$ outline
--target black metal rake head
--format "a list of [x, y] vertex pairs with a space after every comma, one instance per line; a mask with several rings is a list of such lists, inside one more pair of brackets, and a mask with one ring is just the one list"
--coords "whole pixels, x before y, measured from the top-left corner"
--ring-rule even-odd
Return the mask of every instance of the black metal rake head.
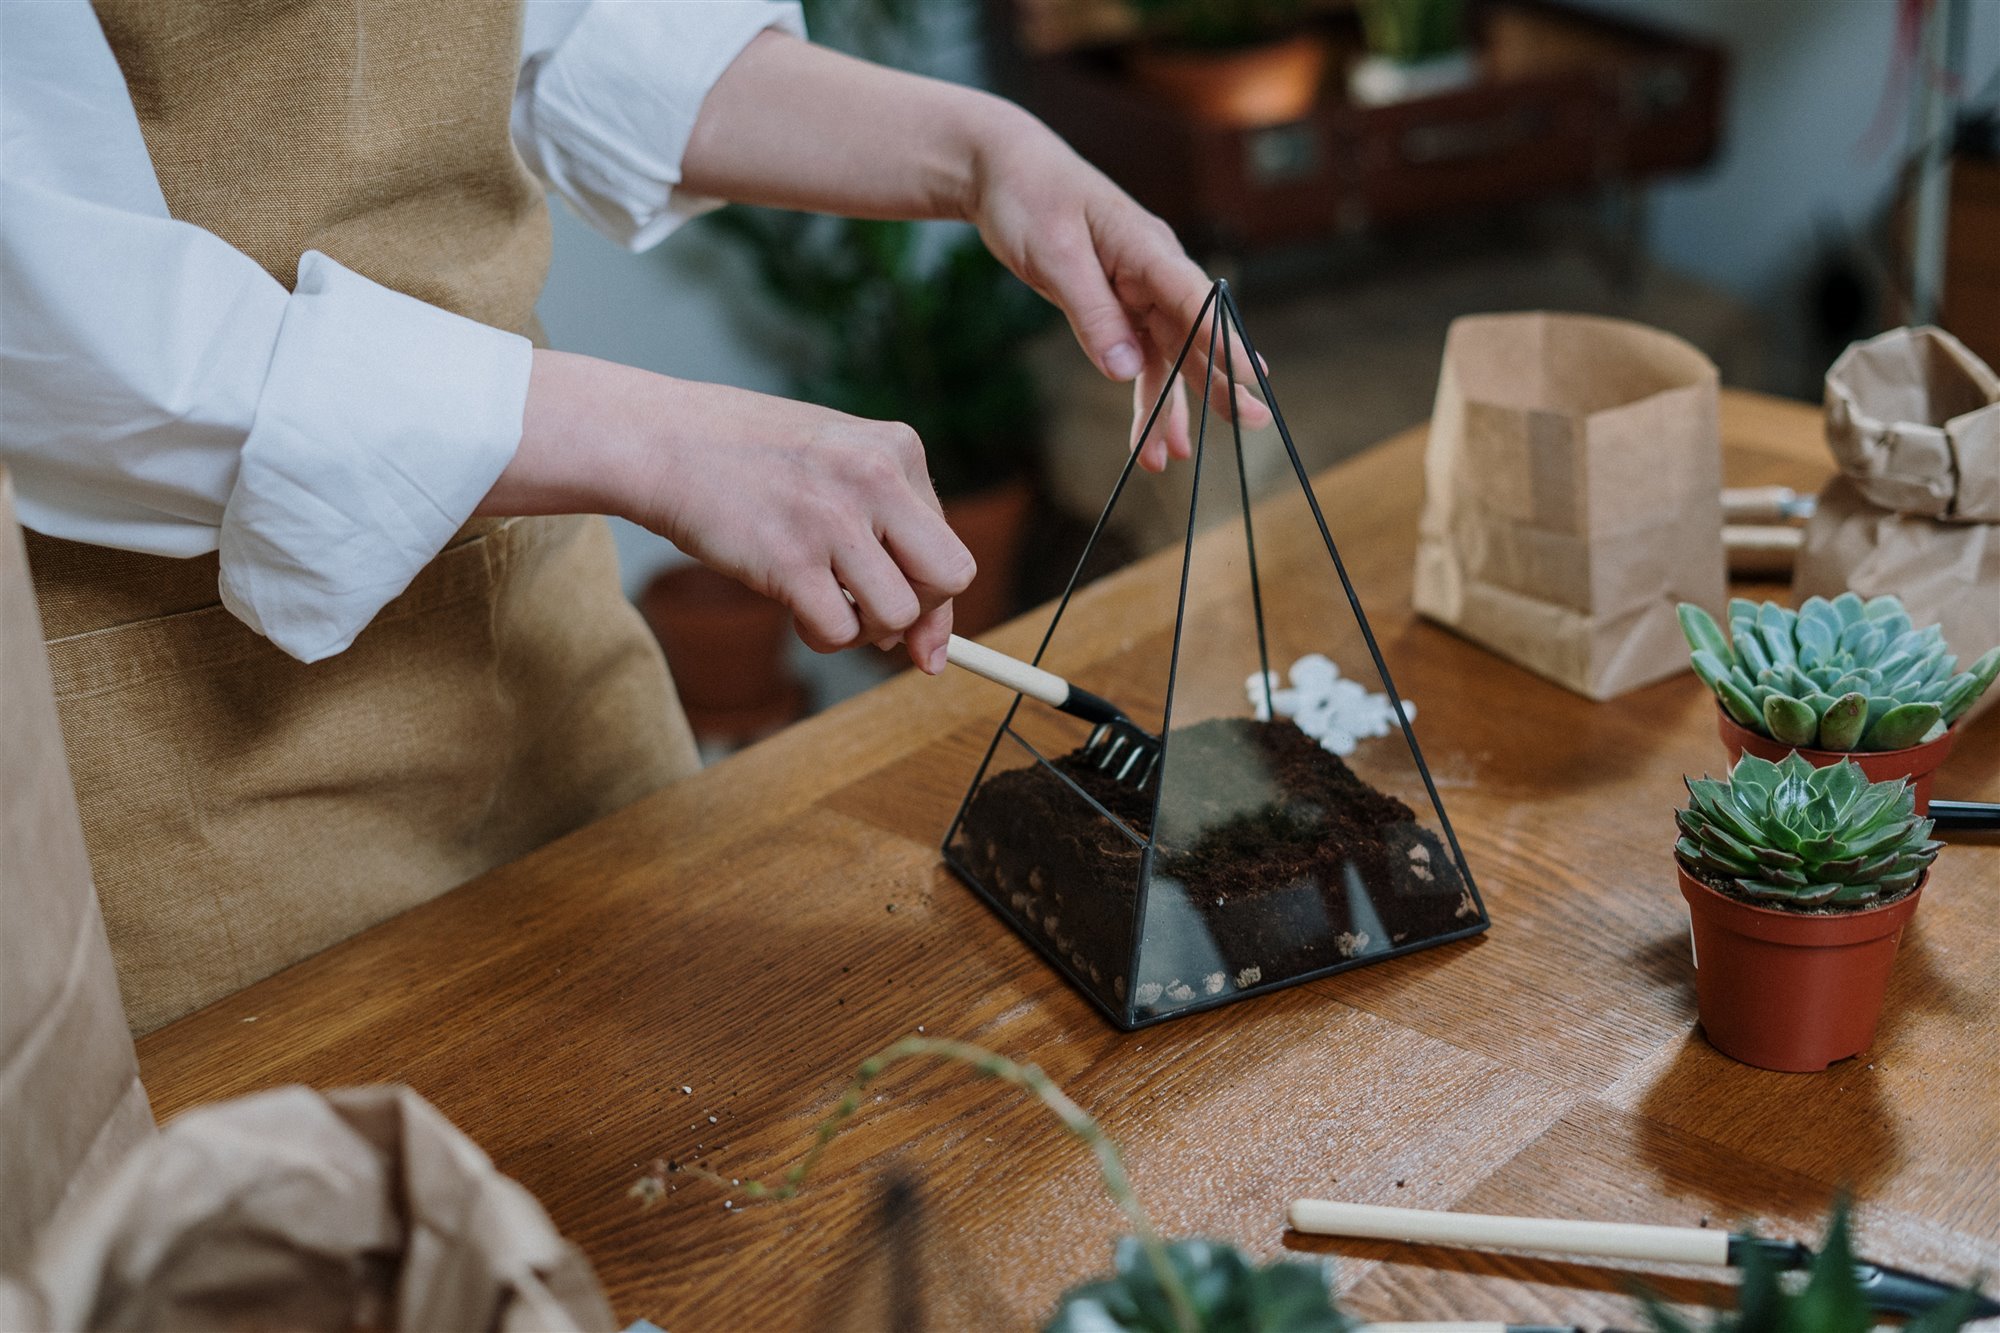
[[1160, 740], [1121, 714], [1114, 718], [1100, 723], [1092, 733], [1083, 750], [1083, 758], [1095, 768], [1138, 790], [1144, 790], [1156, 771], [1161, 755]]

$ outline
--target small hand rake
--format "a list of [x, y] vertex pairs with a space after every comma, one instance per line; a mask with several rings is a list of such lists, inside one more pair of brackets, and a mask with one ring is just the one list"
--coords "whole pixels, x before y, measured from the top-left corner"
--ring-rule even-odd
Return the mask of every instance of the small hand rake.
[[1137, 725], [1111, 702], [1070, 683], [1055, 674], [954, 634], [948, 642], [947, 660], [953, 664], [1096, 725], [1083, 750], [1084, 760], [1120, 782], [1142, 791], [1153, 776], [1161, 755], [1161, 740]]

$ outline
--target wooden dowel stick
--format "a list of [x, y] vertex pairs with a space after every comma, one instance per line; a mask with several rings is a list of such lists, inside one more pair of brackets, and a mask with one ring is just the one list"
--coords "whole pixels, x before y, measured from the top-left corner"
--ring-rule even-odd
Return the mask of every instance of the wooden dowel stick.
[[1059, 676], [957, 635], [951, 635], [948, 641], [948, 660], [953, 664], [1055, 707], [1061, 707], [1070, 695], [1070, 685]]
[[1302, 1199], [1290, 1205], [1290, 1224], [1301, 1232], [1420, 1243], [1435, 1243], [1480, 1248], [1506, 1248], [1663, 1262], [1728, 1265], [1730, 1234], [1721, 1230], [1558, 1219], [1543, 1219], [1457, 1213]]

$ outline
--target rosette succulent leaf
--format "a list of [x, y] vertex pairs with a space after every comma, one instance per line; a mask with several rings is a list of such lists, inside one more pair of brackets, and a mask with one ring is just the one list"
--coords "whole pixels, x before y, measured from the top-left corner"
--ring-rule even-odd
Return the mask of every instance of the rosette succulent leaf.
[[1899, 895], [1917, 884], [1943, 844], [1929, 840], [1933, 822], [1915, 814], [1914, 788], [1903, 778], [1872, 784], [1857, 764], [1847, 760], [1819, 769], [1795, 752], [1776, 764], [1745, 753], [1726, 779], [1689, 780], [1690, 803], [1675, 814], [1681, 835], [1675, 846], [1676, 857], [1691, 875], [1781, 908], [1864, 908]]
[[1832, 599], [1810, 597], [1796, 612], [1771, 602], [1729, 601], [1727, 633], [1700, 607], [1682, 603], [1678, 613], [1696, 673], [1715, 694], [1724, 710], [1740, 725], [1792, 746], [1838, 751], [1881, 751], [1905, 748], [1941, 736], [2000, 675], [2000, 648], [1992, 649], [1962, 672], [1936, 624], [1917, 630], [1897, 598], [1885, 595], [1866, 602], [1851, 592]]

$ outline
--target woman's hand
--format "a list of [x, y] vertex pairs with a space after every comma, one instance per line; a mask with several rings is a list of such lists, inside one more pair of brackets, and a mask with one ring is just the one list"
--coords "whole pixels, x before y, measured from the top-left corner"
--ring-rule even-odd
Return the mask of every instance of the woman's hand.
[[[871, 65], [778, 33], [756, 37], [721, 76], [703, 104], [682, 161], [684, 187], [698, 193], [737, 201], [871, 218], [947, 218], [971, 221], [999, 260], [1064, 311], [1091, 361], [1111, 379], [1136, 382], [1135, 438], [1209, 290], [1210, 282], [1167, 228], [1020, 107], [983, 92]], [[1139, 458], [1152, 471], [1189, 454], [1187, 400], [1177, 391]], [[1208, 349], [1205, 331], [1192, 347], [1182, 383], [1199, 387]], [[1237, 395], [1245, 425], [1266, 425], [1269, 412], [1245, 386]], [[1226, 375], [1217, 372], [1209, 401], [1227, 404]], [[1246, 385], [1254, 379], [1236, 348], [1237, 379]]]
[[[1210, 280], [1187, 255], [1170, 228], [1083, 160], [1039, 121], [1016, 108], [996, 102], [977, 138], [972, 183], [963, 210], [997, 258], [1065, 313], [1078, 341], [1094, 364], [1111, 379], [1135, 383], [1134, 445], [1211, 287]], [[1147, 438], [1138, 462], [1152, 471], [1162, 470], [1170, 457], [1190, 457], [1189, 414], [1183, 385], [1200, 391], [1209, 348], [1206, 330], [1197, 334], [1162, 421]], [[1238, 386], [1235, 404], [1246, 427], [1268, 425], [1270, 413], [1248, 386], [1255, 379], [1239, 346], [1231, 344]], [[1208, 390], [1210, 403], [1227, 413], [1230, 399], [1223, 347], [1218, 338]]]
[[943, 519], [917, 436], [908, 426], [860, 419], [819, 407], [723, 386], [678, 380], [582, 356], [539, 349], [534, 357], [521, 446], [478, 512], [485, 514], [604, 512], [628, 518], [672, 540], [681, 550], [790, 608], [801, 639], [822, 653], [902, 638], [914, 664], [933, 675], [942, 670], [952, 623], [950, 599], [971, 583], [974, 560]]

